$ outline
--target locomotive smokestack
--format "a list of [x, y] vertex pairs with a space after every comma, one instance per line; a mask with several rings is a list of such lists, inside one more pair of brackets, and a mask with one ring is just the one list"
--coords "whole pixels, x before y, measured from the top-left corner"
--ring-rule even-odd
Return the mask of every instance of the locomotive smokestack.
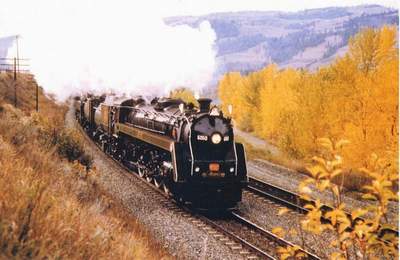
[[200, 112], [206, 112], [208, 113], [210, 109], [210, 105], [212, 100], [208, 98], [200, 98], [196, 100], [198, 101], [200, 108]]

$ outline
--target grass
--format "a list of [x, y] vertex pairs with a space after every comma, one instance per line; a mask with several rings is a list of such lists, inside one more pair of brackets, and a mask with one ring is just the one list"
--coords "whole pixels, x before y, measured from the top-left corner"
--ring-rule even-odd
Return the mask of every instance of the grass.
[[9, 75], [1, 74], [0, 79], [0, 91], [1, 95], [0, 108], [0, 259], [38, 258], [65, 259], [165, 259], [171, 258], [140, 224], [119, 204], [99, 188], [96, 182], [97, 172], [79, 158], [85, 155], [79, 139], [73, 132], [64, 127], [65, 106], [58, 105], [44, 95], [42, 97], [40, 114], [32, 112], [34, 102], [29, 102], [34, 85], [21, 77], [21, 99], [20, 110], [8, 104], [14, 98], [7, 94], [10, 89]]
[[245, 147], [246, 155], [248, 160], [254, 160], [259, 159], [268, 161], [278, 165], [280, 165], [300, 172], [304, 174], [305, 170], [304, 166], [300, 161], [292, 159], [285, 155], [286, 154], [280, 153], [279, 155], [275, 155], [268, 151], [269, 150], [257, 148], [248, 142], [243, 138], [236, 136], [235, 138], [237, 142], [238, 142], [242, 143]]
[[[36, 103], [36, 88], [37, 84], [33, 76], [29, 74], [21, 74], [17, 77], [17, 81], [14, 82], [12, 73], [0, 73], [0, 101], [6, 102], [14, 105], [14, 87], [16, 84], [17, 94], [17, 108], [18, 108], [27, 113], [31, 113], [35, 109]], [[62, 114], [67, 112], [67, 107], [56, 103], [52, 95], [45, 93], [42, 87], [38, 86], [39, 100], [39, 110], [42, 115], [53, 120], [57, 119], [60, 120], [64, 120], [64, 117], [56, 117], [53, 115], [54, 111], [58, 111], [62, 110]]]

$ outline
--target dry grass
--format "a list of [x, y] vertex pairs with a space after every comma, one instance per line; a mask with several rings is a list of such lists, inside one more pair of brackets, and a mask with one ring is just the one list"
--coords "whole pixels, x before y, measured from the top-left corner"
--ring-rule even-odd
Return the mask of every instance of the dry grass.
[[[96, 172], [85, 168], [81, 163], [68, 161], [67, 156], [59, 151], [59, 134], [67, 135], [79, 146], [79, 140], [63, 128], [63, 121], [66, 108], [53, 103], [49, 98], [42, 105], [41, 114], [27, 113], [32, 104], [22, 105], [24, 112], [5, 103], [0, 104], [0, 259], [21, 258], [80, 259], [157, 259], [169, 257], [142, 227], [125, 211], [123, 207], [112, 200], [96, 186]], [[7, 88], [0, 79], [0, 92]], [[4, 95], [2, 100], [9, 101], [9, 97]]]
[[[21, 74], [17, 77], [17, 81], [14, 82], [12, 73], [0, 73], [0, 100], [14, 105], [14, 86], [17, 85], [17, 107], [25, 112], [29, 113], [35, 109], [36, 99], [36, 86], [37, 84], [33, 76], [29, 74]], [[39, 110], [42, 115], [53, 120], [59, 120], [63, 121], [64, 117], [54, 117], [54, 111], [62, 111], [62, 113], [67, 113], [67, 107], [56, 103], [51, 95], [45, 93], [42, 87], [39, 86]]]
[[236, 138], [235, 136], [236, 141], [242, 143], [245, 147], [247, 159], [251, 160], [260, 159], [269, 161], [278, 165], [281, 165], [286, 167], [300, 172], [303, 173], [305, 170], [303, 163], [297, 160], [291, 159], [287, 156], [281, 153], [280, 155], [274, 155], [268, 151], [264, 149], [260, 149], [255, 147], [251, 144], [249, 143], [243, 138], [237, 136]]

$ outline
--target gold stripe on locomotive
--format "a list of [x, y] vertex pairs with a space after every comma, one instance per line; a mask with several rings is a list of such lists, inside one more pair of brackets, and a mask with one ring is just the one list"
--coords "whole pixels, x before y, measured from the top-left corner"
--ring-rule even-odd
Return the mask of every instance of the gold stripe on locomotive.
[[174, 140], [170, 138], [153, 133], [139, 129], [139, 128], [132, 126], [124, 125], [126, 124], [117, 123], [116, 126], [117, 131], [121, 132], [125, 134], [136, 138], [151, 144], [168, 151], [171, 151], [172, 144], [174, 143]]

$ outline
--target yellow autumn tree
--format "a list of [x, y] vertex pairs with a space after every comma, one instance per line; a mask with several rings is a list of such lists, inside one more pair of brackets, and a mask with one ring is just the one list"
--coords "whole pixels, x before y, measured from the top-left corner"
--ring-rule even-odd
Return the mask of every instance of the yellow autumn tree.
[[232, 115], [235, 121], [237, 127], [248, 131], [251, 127], [251, 117], [249, 114], [251, 110], [246, 93], [247, 86], [249, 81], [239, 73], [237, 72], [226, 74], [221, 80], [219, 84], [219, 96], [221, 100], [221, 106], [225, 114], [227, 113], [227, 109], [228, 105], [233, 105], [233, 113]]
[[279, 72], [276, 66], [273, 66], [266, 69], [265, 72], [264, 85], [261, 91], [260, 95], [262, 102], [259, 116], [263, 119], [258, 120], [262, 125], [257, 128], [261, 136], [267, 138], [271, 138], [281, 147], [286, 150], [290, 150], [294, 143], [299, 141], [298, 134], [300, 125], [297, 117], [295, 117], [295, 112], [298, 108], [296, 93], [297, 95], [296, 88], [301, 76], [300, 73], [292, 69], [287, 69]]
[[348, 62], [353, 66], [352, 71], [352, 77], [348, 85], [353, 93], [350, 104], [353, 105], [351, 121], [344, 123], [346, 138], [352, 140], [352, 145], [349, 153], [353, 154], [350, 159], [351, 164], [357, 164], [358, 167], [365, 166], [366, 161], [362, 159], [367, 157], [367, 155], [376, 152], [383, 154], [387, 157], [392, 158], [392, 166], [398, 168], [397, 164], [398, 128], [398, 49], [396, 45], [396, 28], [386, 26], [381, 29], [366, 29], [351, 39], [349, 45]]
[[193, 91], [189, 89], [182, 87], [180, 88], [178, 88], [171, 91], [169, 95], [172, 98], [179, 98], [188, 103], [192, 103], [197, 106], [198, 104], [197, 100], [195, 98]]
[[361, 31], [349, 40], [349, 51], [342, 57], [338, 58], [330, 65], [313, 72], [305, 70], [284, 69], [280, 70], [276, 65], [270, 65], [262, 70], [243, 75], [237, 72], [225, 75], [219, 85], [219, 95], [224, 109], [231, 103], [234, 107], [233, 119], [239, 128], [249, 131], [275, 144], [290, 157], [305, 160], [317, 151], [317, 138], [321, 136], [329, 136], [336, 140], [344, 138], [352, 141], [344, 155], [349, 159], [344, 167], [356, 169], [365, 166], [368, 155], [375, 151], [391, 161], [390, 166], [394, 172], [398, 170], [398, 76], [399, 63], [396, 27], [385, 26], [379, 29], [368, 28]]

